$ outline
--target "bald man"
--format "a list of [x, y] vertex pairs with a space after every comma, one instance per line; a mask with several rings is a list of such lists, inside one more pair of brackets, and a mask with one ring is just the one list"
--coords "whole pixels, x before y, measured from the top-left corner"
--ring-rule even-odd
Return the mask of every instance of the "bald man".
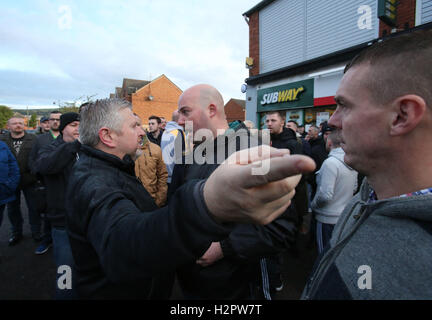
[[11, 228], [12, 234], [8, 242], [9, 246], [13, 246], [17, 244], [22, 240], [23, 234], [23, 221], [21, 209], [21, 190], [23, 193], [27, 204], [29, 221], [31, 228], [32, 236], [35, 241], [40, 241], [41, 220], [36, 210], [35, 194], [34, 187], [37, 180], [35, 175], [32, 175], [29, 164], [29, 157], [32, 147], [36, 140], [36, 136], [25, 131], [24, 119], [19, 117], [13, 116], [7, 123], [10, 133], [0, 136], [0, 140], [6, 143], [14, 156], [17, 160], [20, 171], [20, 182], [16, 192], [16, 199], [7, 205], [9, 219], [11, 223]]
[[[260, 268], [265, 265], [264, 257], [284, 250], [293, 241], [295, 227], [293, 222], [284, 216], [265, 226], [258, 226], [250, 224], [237, 224], [227, 239], [217, 242], [213, 242], [203, 256], [194, 263], [185, 265], [177, 270], [178, 279], [186, 298], [193, 299], [270, 299], [270, 289], [261, 285], [261, 281], [268, 283], [267, 267]], [[192, 125], [196, 144], [194, 151], [194, 163], [185, 165], [183, 178], [175, 188], [191, 180], [208, 178], [231, 153], [259, 143], [251, 138], [249, 131], [243, 123], [235, 123], [231, 129], [225, 117], [223, 96], [214, 87], [204, 84], [199, 84], [188, 89], [180, 96], [178, 104], [179, 125], [188, 127]], [[265, 279], [260, 279], [261, 273]]]

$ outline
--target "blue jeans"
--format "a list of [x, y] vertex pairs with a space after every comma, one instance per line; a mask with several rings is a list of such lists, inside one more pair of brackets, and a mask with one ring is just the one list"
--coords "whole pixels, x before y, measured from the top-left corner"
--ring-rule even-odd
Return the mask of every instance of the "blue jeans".
[[52, 227], [51, 231], [52, 235], [53, 245], [53, 254], [57, 270], [59, 270], [59, 267], [64, 265], [69, 266], [72, 271], [72, 289], [63, 289], [59, 288], [58, 281], [62, 274], [57, 273], [55, 299], [58, 300], [65, 300], [76, 299], [78, 298], [76, 288], [76, 278], [74, 261], [69, 240], [68, 235], [66, 229], [60, 229]]
[[316, 221], [316, 234], [318, 249], [319, 254], [321, 254], [326, 248], [331, 238], [333, 230], [335, 225], [334, 224], [330, 224], [322, 223], [318, 221]]
[[[12, 227], [11, 228], [12, 234], [17, 234], [22, 235], [23, 229], [23, 220], [21, 210], [21, 190], [16, 190], [16, 200], [13, 201], [7, 204], [8, 212], [8, 216]], [[35, 202], [35, 198], [34, 194], [33, 187], [30, 186], [22, 189], [27, 204], [29, 221], [32, 233], [39, 233], [41, 229], [41, 219], [39, 215], [36, 210]]]

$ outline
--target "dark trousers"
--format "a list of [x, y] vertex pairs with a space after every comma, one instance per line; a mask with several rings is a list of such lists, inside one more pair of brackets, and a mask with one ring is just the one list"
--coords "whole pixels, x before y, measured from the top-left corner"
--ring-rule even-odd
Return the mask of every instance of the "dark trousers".
[[3, 217], [3, 215], [4, 209], [6, 205], [4, 204], [2, 205], [0, 205], [0, 226], [1, 228]]
[[[16, 200], [13, 201], [7, 204], [8, 212], [8, 216], [12, 227], [11, 230], [12, 234], [17, 234], [22, 235], [23, 229], [23, 221], [21, 209], [21, 190], [16, 190]], [[29, 221], [32, 233], [39, 233], [41, 228], [41, 219], [39, 215], [36, 210], [35, 203], [35, 197], [33, 188], [31, 186], [22, 189], [26, 202], [28, 210]]]
[[46, 214], [43, 214], [42, 217], [44, 223], [43, 230], [42, 238], [43, 240], [46, 244], [51, 243], [52, 243], [52, 230], [51, 223], [47, 217], [46, 218]]

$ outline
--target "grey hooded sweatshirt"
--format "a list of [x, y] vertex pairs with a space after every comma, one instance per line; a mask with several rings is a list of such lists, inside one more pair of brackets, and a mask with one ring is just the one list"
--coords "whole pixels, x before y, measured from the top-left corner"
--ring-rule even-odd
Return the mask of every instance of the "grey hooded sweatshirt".
[[432, 277], [431, 273], [432, 259], [432, 194], [407, 197], [396, 197], [367, 203], [371, 192], [371, 188], [365, 179], [360, 191], [346, 207], [334, 229], [329, 250], [322, 255], [315, 265], [313, 272], [303, 292], [302, 299], [432, 299]]
[[176, 142], [175, 142], [177, 138], [181, 139], [182, 135], [184, 135], [183, 131], [184, 131], [182, 127], [175, 121], [169, 121], [166, 125], [165, 130], [162, 135], [161, 142], [161, 147], [163, 160], [166, 165], [168, 173], [168, 183], [171, 183], [172, 176], [175, 164], [176, 164], [176, 157], [180, 156], [183, 151], [181, 148], [183, 144], [179, 143], [177, 147], [180, 154], [179, 155], [175, 155]]
[[340, 147], [331, 150], [328, 157], [323, 163], [320, 169], [317, 173], [317, 190], [314, 198], [311, 204], [311, 207], [315, 214], [315, 217], [319, 222], [329, 224], [336, 224], [341, 213], [352, 198], [354, 193], [357, 188], [357, 172], [344, 163], [344, 151]]

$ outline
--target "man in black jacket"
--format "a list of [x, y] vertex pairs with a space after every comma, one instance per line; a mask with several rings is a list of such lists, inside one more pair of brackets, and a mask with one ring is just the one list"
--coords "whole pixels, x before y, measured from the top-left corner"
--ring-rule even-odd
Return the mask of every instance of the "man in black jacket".
[[[270, 130], [272, 147], [279, 149], [284, 148], [289, 149], [291, 154], [303, 154], [301, 144], [297, 139], [296, 132], [285, 126], [285, 115], [278, 111], [271, 111], [266, 113], [266, 127]], [[284, 214], [288, 217], [292, 219], [295, 224], [296, 228], [293, 233], [293, 242], [289, 250], [296, 258], [299, 254], [297, 247], [297, 242], [298, 230], [301, 226], [302, 220], [302, 213], [297, 209], [296, 204], [300, 203], [299, 198], [307, 197], [305, 181], [303, 176], [296, 188], [296, 194], [291, 205], [288, 208]], [[278, 254], [268, 258], [268, 263], [270, 272], [270, 283], [275, 291], [281, 291], [283, 288], [283, 282], [281, 278], [282, 255]]]
[[47, 195], [45, 182], [42, 177], [37, 171], [35, 167], [38, 157], [43, 146], [51, 144], [60, 134], [59, 130], [61, 113], [58, 111], [51, 112], [48, 120], [49, 124], [49, 128], [48, 132], [37, 136], [37, 138], [32, 148], [29, 158], [29, 166], [33, 174], [35, 174], [38, 180], [35, 187], [35, 197], [37, 212], [43, 220], [44, 224], [43, 230], [43, 234], [41, 238], [42, 242], [36, 249], [34, 253], [40, 255], [46, 253], [52, 245], [51, 224], [45, 215], [47, 210]]
[[[37, 160], [34, 165], [35, 171], [43, 176], [47, 189], [48, 212], [47, 217], [51, 224], [51, 229], [53, 244], [54, 257], [56, 269], [63, 265], [71, 267], [72, 273], [72, 287], [68, 289], [62, 289], [56, 286], [56, 299], [68, 299], [76, 297], [74, 268], [74, 262], [66, 229], [66, 220], [65, 197], [67, 183], [71, 169], [76, 160], [80, 145], [78, 140], [79, 134], [79, 114], [72, 112], [61, 115], [59, 131], [61, 134], [50, 144], [44, 145], [38, 153]], [[61, 274], [57, 274], [57, 282], [60, 275]]]
[[[236, 224], [230, 235], [220, 241], [214, 241], [202, 257], [178, 268], [177, 273], [178, 279], [186, 298], [201, 299], [238, 299], [265, 298], [270, 299], [270, 292], [265, 257], [276, 253], [289, 247], [293, 240], [295, 227], [288, 217], [284, 216], [265, 226], [258, 226], [250, 224]], [[182, 181], [176, 181], [177, 186], [173, 186], [173, 190], [194, 179], [207, 179], [218, 166], [234, 152], [260, 143], [257, 138], [253, 139], [246, 126], [239, 121], [228, 125], [224, 111], [224, 105], [222, 96], [216, 89], [208, 85], [197, 85], [186, 90], [179, 99], [179, 124], [187, 127], [188, 120], [193, 126], [194, 134], [201, 136], [205, 134], [206, 140], [197, 146], [194, 153], [194, 163], [184, 167], [184, 175]], [[258, 292], [254, 287], [260, 287]]]
[[156, 116], [150, 116], [148, 120], [149, 121], [148, 123], [149, 127], [147, 136], [150, 141], [151, 142], [158, 145], [159, 147], [161, 146], [161, 142], [163, 131], [160, 127], [161, 122], [161, 118], [160, 118]]
[[50, 129], [50, 125], [49, 118], [45, 116], [42, 116], [40, 120], [40, 125], [35, 134], [38, 135], [40, 135], [49, 132]]
[[321, 134], [319, 136], [320, 130], [317, 126], [313, 125], [309, 128], [308, 134], [309, 138], [308, 140], [311, 147], [311, 156], [314, 160], [316, 164], [316, 168], [315, 172], [319, 170], [322, 164], [327, 157], [328, 156], [328, 152], [326, 150], [324, 138]]
[[17, 160], [20, 171], [20, 183], [16, 191], [16, 200], [7, 204], [8, 212], [8, 216], [12, 226], [12, 235], [9, 240], [9, 246], [15, 245], [22, 239], [23, 225], [23, 220], [21, 210], [21, 191], [23, 191], [27, 206], [32, 235], [35, 240], [40, 237], [41, 221], [39, 216], [36, 211], [34, 186], [37, 180], [35, 176], [30, 172], [30, 168], [28, 164], [29, 155], [36, 138], [35, 135], [26, 133], [24, 129], [24, 118], [13, 117], [8, 120], [8, 127], [10, 132], [1, 136], [0, 139], [6, 143]]
[[[135, 176], [133, 160], [144, 132], [137, 123], [129, 102], [118, 99], [105, 99], [89, 104], [81, 110], [80, 131], [81, 148], [79, 158], [71, 171], [66, 198], [68, 232], [77, 273], [77, 289], [81, 298], [131, 298], [166, 299], [170, 296], [172, 282], [166, 282], [178, 266], [195, 261], [203, 255], [212, 243], [227, 238], [233, 227], [228, 221], [252, 221], [262, 224], [270, 223], [282, 213], [292, 197], [294, 188], [299, 179], [296, 174], [313, 170], [314, 166], [312, 160], [306, 157], [283, 157], [287, 153], [264, 146], [245, 151], [241, 154], [248, 156], [246, 163], [240, 164], [235, 153], [231, 162], [221, 166], [206, 180], [190, 181], [177, 190], [168, 205], [158, 209], [153, 200]], [[252, 176], [251, 172], [262, 163], [269, 163], [269, 170], [265, 174]]]

